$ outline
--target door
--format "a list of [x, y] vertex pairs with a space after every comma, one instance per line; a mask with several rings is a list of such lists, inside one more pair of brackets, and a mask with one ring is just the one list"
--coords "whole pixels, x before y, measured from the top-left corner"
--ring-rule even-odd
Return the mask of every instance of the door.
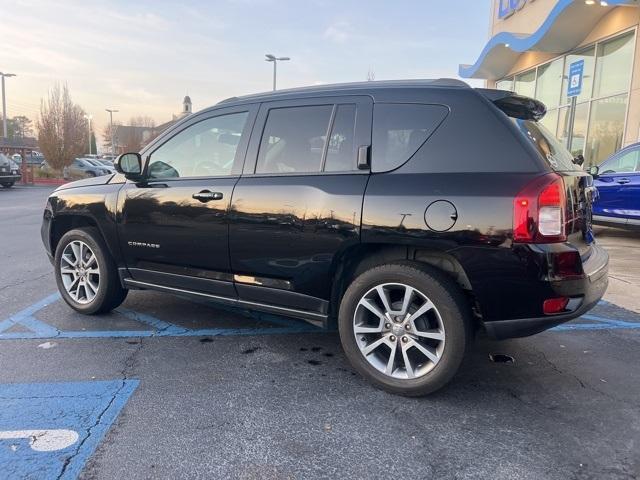
[[630, 219], [640, 220], [640, 146], [635, 146], [623, 150], [613, 157], [603, 163], [599, 168], [600, 172], [598, 177], [594, 182], [600, 197], [594, 205], [594, 215], [610, 217], [609, 220], [625, 223]]
[[145, 181], [125, 184], [119, 195], [119, 236], [123, 253], [131, 278], [135, 281], [161, 285], [229, 297], [236, 297], [230, 270], [228, 243], [228, 212], [233, 190], [241, 172], [250, 130], [255, 114], [256, 107], [222, 109], [197, 116], [178, 131], [154, 143], [148, 155], [146, 151]]
[[235, 189], [231, 207], [230, 246], [232, 268], [240, 300], [281, 306], [298, 311], [311, 312], [321, 317], [326, 314], [331, 290], [331, 273], [338, 257], [359, 242], [362, 201], [368, 178], [368, 169], [357, 169], [357, 151], [364, 151], [371, 143], [372, 101], [367, 97], [344, 97], [271, 102], [262, 105], [258, 114], [243, 174]]

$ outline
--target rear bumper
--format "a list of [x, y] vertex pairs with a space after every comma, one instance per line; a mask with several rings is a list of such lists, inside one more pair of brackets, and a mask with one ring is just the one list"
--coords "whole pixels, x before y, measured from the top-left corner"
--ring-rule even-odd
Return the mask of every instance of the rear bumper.
[[484, 327], [490, 336], [497, 339], [501, 339], [530, 336], [571, 320], [583, 315], [595, 306], [605, 293], [608, 285], [608, 269], [609, 257], [607, 252], [601, 247], [594, 244], [591, 256], [583, 265], [585, 276], [581, 279], [552, 282], [548, 282], [550, 288], [558, 297], [567, 296], [571, 298], [576, 306], [571, 312], [541, 317], [494, 321], [484, 323]]
[[7, 174], [4, 173], [0, 174], [0, 183], [12, 182], [16, 182], [20, 180], [21, 179], [21, 175], [15, 174]]

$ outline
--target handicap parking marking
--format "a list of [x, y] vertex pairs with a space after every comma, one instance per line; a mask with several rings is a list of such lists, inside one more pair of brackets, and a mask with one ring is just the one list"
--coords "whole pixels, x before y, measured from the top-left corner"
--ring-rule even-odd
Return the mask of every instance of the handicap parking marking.
[[138, 385], [138, 380], [127, 380], [46, 383], [0, 384], [0, 476], [4, 478], [75, 479], [97, 447]]
[[[23, 339], [104, 338], [167, 337], [220, 336], [246, 336], [269, 335], [323, 332], [320, 328], [304, 322], [268, 314], [257, 314], [253, 317], [265, 323], [265, 327], [249, 328], [210, 328], [190, 329], [161, 320], [151, 315], [120, 306], [115, 311], [131, 320], [153, 328], [153, 330], [85, 330], [77, 331], [61, 330], [35, 317], [38, 312], [50, 305], [61, 300], [60, 294], [56, 293], [46, 297], [4, 320], [0, 321], [0, 340]], [[9, 331], [16, 325], [29, 331]]]

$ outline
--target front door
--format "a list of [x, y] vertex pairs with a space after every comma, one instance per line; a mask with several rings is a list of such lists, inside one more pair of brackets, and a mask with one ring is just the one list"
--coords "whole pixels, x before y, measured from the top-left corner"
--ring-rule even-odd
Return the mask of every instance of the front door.
[[599, 199], [594, 205], [594, 215], [610, 217], [609, 220], [618, 221], [622, 223], [628, 223], [631, 219], [633, 223], [637, 223], [640, 218], [640, 147], [632, 147], [622, 151], [601, 165], [598, 178], [593, 182], [599, 193]]
[[357, 164], [358, 147], [371, 145], [372, 102], [369, 98], [357, 96], [263, 103], [260, 109], [251, 140], [243, 175], [234, 192], [230, 216], [230, 249], [232, 266], [239, 298], [247, 302], [265, 303], [311, 313], [321, 319], [326, 313], [331, 290], [331, 275], [339, 257], [359, 243], [362, 201], [368, 177], [368, 170], [359, 170]]
[[129, 274], [134, 281], [230, 297], [236, 297], [230, 270], [228, 243], [228, 211], [234, 187], [241, 171], [256, 107], [243, 107], [217, 110], [196, 116], [182, 128], [160, 139], [146, 152], [145, 181], [137, 183], [127, 182], [119, 196], [121, 216], [119, 223], [119, 236]]

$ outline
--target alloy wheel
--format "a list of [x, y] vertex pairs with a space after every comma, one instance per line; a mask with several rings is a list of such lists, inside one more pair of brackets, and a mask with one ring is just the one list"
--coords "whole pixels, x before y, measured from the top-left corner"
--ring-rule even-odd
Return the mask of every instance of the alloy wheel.
[[368, 363], [381, 372], [391, 377], [401, 379], [414, 379], [424, 376], [434, 368], [442, 357], [445, 341], [445, 330], [439, 311], [426, 295], [411, 286], [399, 283], [385, 283], [370, 289], [359, 301], [354, 314], [354, 333], [357, 345]]
[[80, 304], [87, 304], [93, 301], [98, 292], [100, 281], [100, 271], [97, 259], [93, 251], [85, 242], [78, 240], [74, 240], [67, 245], [62, 254], [60, 262], [60, 273], [65, 290], [74, 301]]

